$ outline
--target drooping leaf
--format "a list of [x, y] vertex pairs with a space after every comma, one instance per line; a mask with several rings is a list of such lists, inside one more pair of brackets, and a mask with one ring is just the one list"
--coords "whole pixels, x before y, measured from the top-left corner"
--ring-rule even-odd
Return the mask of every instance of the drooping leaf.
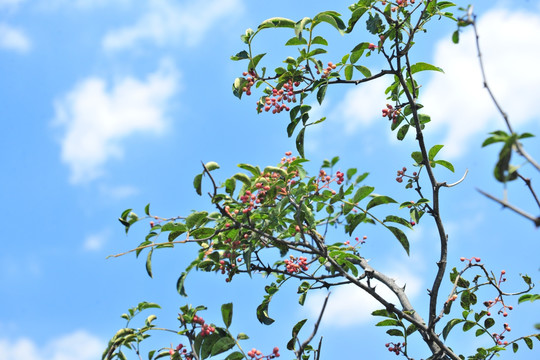
[[436, 71], [444, 73], [444, 71], [440, 68], [430, 64], [422, 62], [418, 62], [418, 63], [411, 65], [411, 73], [414, 74], [421, 71]]
[[193, 181], [193, 185], [198, 195], [202, 196], [202, 174], [197, 174], [199, 175], [196, 175]]
[[296, 141], [296, 148], [300, 156], [303, 158], [305, 157], [304, 152], [304, 141], [305, 127], [303, 127], [297, 136]]
[[226, 328], [229, 328], [232, 322], [233, 310], [233, 304], [231, 303], [226, 303], [221, 306], [221, 312], [224, 324], [225, 324]]
[[146, 264], [146, 270], [148, 274], [152, 279], [153, 275], [152, 277], [152, 271], [151, 260], [153, 252], [153, 249], [150, 249], [150, 250], [147, 257]]
[[379, 196], [375, 196], [368, 204], [366, 208], [366, 210], [368, 210], [376, 206], [383, 205], [381, 204], [397, 203], [395, 200], [390, 197], [382, 195], [377, 195]]
[[212, 171], [220, 168], [220, 166], [215, 162], [209, 162], [205, 164], [205, 168], [209, 171]]
[[408, 256], [409, 254], [410, 247], [408, 239], [404, 232], [398, 228], [391, 226], [387, 226], [387, 227], [393, 234], [400, 243], [405, 250], [407, 254]]
[[443, 160], [436, 160], [432, 162], [439, 165], [440, 165], [444, 167], [453, 172], [455, 171], [453, 166], [450, 162]]

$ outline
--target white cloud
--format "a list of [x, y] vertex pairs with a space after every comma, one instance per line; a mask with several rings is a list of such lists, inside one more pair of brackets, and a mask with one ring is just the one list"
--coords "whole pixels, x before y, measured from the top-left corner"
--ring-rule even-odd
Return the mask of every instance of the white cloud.
[[128, 185], [112, 186], [104, 185], [100, 187], [100, 191], [102, 195], [108, 198], [116, 200], [123, 199], [133, 196], [139, 193], [139, 189], [133, 186]]
[[26, 338], [21, 338], [16, 340], [0, 339], [0, 360], [92, 360], [100, 358], [106, 345], [96, 337], [83, 330], [80, 330], [52, 340], [43, 346], [39, 346], [31, 340]]
[[[338, 287], [332, 290], [325, 312], [322, 322], [324, 325], [341, 327], [344, 326], [354, 326], [366, 323], [373, 319], [371, 313], [375, 310], [382, 308], [382, 305], [364, 291], [354, 285], [347, 285]], [[406, 285], [406, 293], [410, 299], [418, 295], [422, 287], [422, 279], [410, 271], [406, 268], [396, 268], [386, 273], [392, 278], [394, 278], [399, 286]], [[320, 312], [322, 304], [326, 295], [319, 291], [318, 293], [308, 294], [305, 306], [312, 317], [317, 317]], [[381, 284], [377, 284], [377, 291], [381, 296], [400, 307], [397, 299], [393, 293]], [[372, 281], [372, 286], [378, 282]]]
[[28, 37], [24, 33], [24, 32], [9, 25], [0, 23], [0, 48], [16, 51], [22, 53], [28, 52], [31, 47], [31, 43]]
[[193, 46], [201, 41], [205, 34], [217, 21], [230, 16], [242, 9], [241, 0], [211, 0], [190, 2], [184, 6], [170, 0], [157, 0], [150, 2], [148, 11], [133, 25], [111, 31], [104, 37], [103, 46], [106, 50], [122, 50], [138, 46], [142, 42], [149, 41], [161, 46], [181, 41]]
[[84, 250], [89, 251], [97, 251], [101, 249], [108, 240], [108, 239], [110, 235], [110, 231], [108, 229], [98, 233], [92, 234], [87, 236], [84, 241], [83, 246]]
[[55, 103], [56, 116], [53, 123], [61, 126], [66, 130], [61, 142], [61, 158], [71, 169], [70, 181], [75, 184], [88, 182], [102, 176], [105, 163], [112, 158], [123, 158], [122, 140], [136, 133], [153, 134], [161, 134], [166, 126], [166, 111], [171, 97], [177, 89], [178, 78], [176, 70], [171, 62], [163, 61], [159, 69], [148, 76], [146, 80], [141, 80], [131, 77], [122, 78], [109, 87], [104, 79], [94, 77], [83, 80], [71, 91]]
[[[480, 143], [469, 144], [474, 136], [498, 129], [505, 129], [504, 123], [483, 87], [472, 28], [461, 33], [459, 45], [452, 44], [448, 35], [435, 46], [434, 64], [443, 68], [446, 74], [435, 74], [423, 89], [421, 95], [421, 103], [426, 106], [425, 112], [432, 116], [431, 128], [446, 132], [445, 147], [445, 156], [456, 157], [464, 154], [470, 146], [478, 147]], [[508, 114], [513, 125], [518, 128], [522, 125], [538, 117], [534, 110], [538, 102], [538, 85], [540, 81], [540, 71], [536, 63], [540, 57], [540, 39], [536, 36], [540, 31], [540, 17], [539, 13], [519, 11], [514, 12], [504, 9], [494, 9], [481, 16], [478, 20], [478, 28], [482, 53], [484, 60], [488, 83], [503, 108]]]

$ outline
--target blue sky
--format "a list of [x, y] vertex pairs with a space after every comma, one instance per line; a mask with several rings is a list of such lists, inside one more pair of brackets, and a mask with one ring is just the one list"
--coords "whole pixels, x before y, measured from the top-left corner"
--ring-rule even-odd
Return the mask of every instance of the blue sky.
[[[154, 261], [154, 279], [147, 278], [143, 262], [128, 256], [110, 260], [105, 257], [133, 248], [147, 231], [142, 224], [126, 237], [116, 218], [127, 207], [141, 213], [149, 201], [153, 212], [163, 216], [183, 215], [194, 209], [209, 209], [207, 199], [196, 196], [191, 184], [203, 161], [217, 161], [222, 169], [217, 173], [223, 179], [237, 172], [236, 163], [276, 164], [286, 151], [294, 149], [294, 140], [286, 138], [287, 115], [255, 115], [255, 96], [238, 101], [231, 93], [231, 82], [244, 71], [245, 64], [229, 61], [230, 56], [243, 49], [239, 35], [273, 15], [297, 19], [331, 9], [346, 14], [348, 3], [228, 0], [173, 1], [97, 0], [0, 0], [0, 99], [3, 136], [0, 145], [0, 219], [2, 227], [0, 261], [0, 360], [68, 360], [97, 358], [114, 332], [124, 325], [119, 315], [142, 300], [163, 304], [157, 319], [174, 328], [177, 308], [187, 303], [209, 305], [205, 319], [220, 324], [219, 304], [235, 300], [234, 328], [250, 335], [246, 348], [285, 348], [291, 326], [304, 317], [317, 315], [324, 293], [310, 295], [304, 309], [297, 306], [294, 285], [279, 294], [269, 310], [279, 319], [271, 328], [258, 325], [254, 315], [266, 279], [236, 280], [228, 287], [220, 276], [197, 274], [188, 284], [189, 299], [180, 298], [175, 291], [175, 279], [188, 263], [192, 248], [157, 252]], [[422, 80], [422, 101], [433, 120], [426, 131], [430, 144], [446, 143], [440, 155], [455, 163], [456, 174], [437, 168], [438, 177], [454, 183], [468, 169], [470, 173], [462, 185], [442, 193], [443, 213], [450, 238], [449, 266], [460, 266], [459, 257], [479, 256], [496, 273], [505, 268], [510, 280], [517, 280], [520, 273], [538, 276], [538, 232], [531, 224], [477, 194], [475, 187], [503, 197], [503, 188], [491, 176], [497, 148], [479, 148], [488, 131], [504, 128], [482, 86], [470, 31], [463, 33], [460, 45], [451, 44], [452, 23], [435, 22], [419, 42], [414, 61], [427, 61], [445, 69], [445, 74], [428, 74]], [[315, 172], [322, 160], [340, 154], [342, 170], [352, 166], [371, 173], [368, 183], [376, 185], [377, 191], [406, 202], [411, 195], [394, 181], [396, 169], [411, 165], [412, 138], [404, 144], [395, 141], [379, 111], [385, 105], [384, 80], [364, 86], [329, 89], [324, 106], [314, 108], [314, 115], [327, 116], [327, 121], [307, 132], [306, 153]], [[490, 83], [518, 132], [529, 131], [540, 135], [540, 123], [537, 110], [540, 75], [536, 60], [540, 57], [540, 2], [536, 1], [477, 1], [479, 28]], [[438, 248], [433, 226], [427, 218], [410, 234], [412, 250], [410, 259], [386, 234], [368, 226], [364, 231], [369, 239], [364, 253], [374, 264], [404, 282], [414, 303], [425, 304]], [[390, 358], [383, 345], [388, 341], [383, 330], [371, 327], [375, 320], [367, 314], [376, 307], [365, 296], [347, 288], [334, 291], [321, 330], [326, 357], [344, 353], [341, 341], [357, 344], [351, 351], [369, 351], [368, 358]], [[507, 318], [516, 336], [532, 332], [538, 305], [522, 304]], [[533, 214], [539, 213], [521, 183], [508, 186], [508, 199]], [[291, 37], [284, 31], [274, 31], [261, 38], [257, 50], [267, 51]], [[323, 61], [336, 61], [353, 46], [327, 28], [335, 56]], [[538, 140], [530, 139], [525, 143], [532, 154], [540, 158]], [[275, 56], [267, 55], [266, 66], [277, 66], [282, 47]], [[179, 341], [165, 336], [156, 341], [157, 347]], [[382, 64], [372, 57], [366, 65], [376, 69]], [[371, 35], [359, 32], [360, 41], [374, 41]], [[519, 359], [534, 359], [533, 352], [523, 352]], [[479, 343], [469, 338], [466, 348], [474, 349]], [[510, 281], [509, 292], [522, 284]]]

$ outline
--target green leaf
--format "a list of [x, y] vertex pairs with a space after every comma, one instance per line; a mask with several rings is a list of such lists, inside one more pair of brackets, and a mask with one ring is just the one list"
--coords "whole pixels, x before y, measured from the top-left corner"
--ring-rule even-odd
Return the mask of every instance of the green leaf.
[[373, 192], [375, 188], [370, 186], [361, 186], [356, 192], [353, 198], [353, 203], [358, 203], [363, 199]]
[[468, 331], [474, 327], [475, 325], [476, 327], [476, 323], [472, 321], [465, 321], [465, 323], [463, 325], [463, 330], [464, 332]]
[[202, 196], [202, 174], [197, 174], [199, 175], [196, 175], [193, 181], [193, 185], [198, 195]]
[[307, 40], [303, 38], [299, 38], [295, 36], [287, 41], [284, 45], [288, 46], [307, 45]]
[[146, 215], [150, 216], [150, 203], [146, 205], [144, 210]]
[[381, 316], [390, 318], [395, 319], [397, 319], [397, 316], [394, 314], [385, 309], [378, 309], [380, 310], [376, 310], [371, 313], [372, 316]]
[[235, 55], [230, 57], [231, 60], [236, 61], [247, 59], [249, 59], [249, 53], [248, 55], [247, 51], [243, 50]]
[[264, 169], [264, 173], [275, 173], [279, 174], [284, 177], [288, 176], [287, 175], [287, 173], [285, 169], [279, 167], [273, 166], [268, 166]]
[[223, 320], [226, 327], [227, 328], [229, 328], [232, 322], [233, 310], [233, 304], [231, 303], [226, 303], [221, 306], [221, 311]]
[[386, 319], [376, 324], [375, 326], [398, 326], [400, 325], [400, 321], [399, 320], [391, 319]]
[[220, 168], [220, 166], [215, 162], [209, 162], [205, 164], [205, 168], [209, 171], [212, 171]]
[[229, 350], [234, 347], [236, 343], [234, 339], [228, 336], [221, 338], [215, 342], [216, 343], [212, 346], [211, 355], [214, 356], [220, 354]]
[[454, 172], [454, 168], [452, 164], [450, 162], [443, 160], [436, 160], [432, 163], [438, 164], [444, 167], [453, 172]]
[[531, 338], [527, 337], [523, 338], [523, 340], [526, 344], [528, 348], [532, 350], [533, 348], [533, 342]]
[[344, 72], [346, 80], [350, 80], [352, 79], [353, 71], [353, 65], [347, 65], [344, 70]]
[[513, 343], [512, 345], [512, 349], [515, 354], [518, 350], [519, 348], [519, 345], [516, 343]]
[[495, 324], [495, 320], [493, 318], [489, 317], [487, 317], [484, 321], [484, 326], [487, 330], [488, 329], [494, 325]]
[[328, 44], [327, 40], [320, 36], [316, 36], [316, 37], [312, 39], [311, 44], [323, 45], [327, 46]]
[[[362, 5], [354, 10], [348, 22], [348, 26], [346, 30], [346, 33], [350, 33], [354, 28], [355, 25], [358, 21], [365, 13], [368, 9], [367, 5]], [[365, 2], [367, 1], [362, 1]]]
[[244, 340], [249, 339], [249, 336], [247, 334], [243, 333], [239, 333], [237, 336], [237, 340]]
[[404, 337], [404, 335], [402, 331], [398, 329], [390, 329], [386, 331], [387, 334], [391, 336], [395, 336]]
[[215, 230], [213, 228], [201, 227], [203, 228], [198, 228], [190, 232], [190, 235], [195, 239], [204, 239], [209, 238], [213, 235], [215, 234]]
[[240, 168], [248, 171], [252, 173], [254, 177], [255, 176], [260, 176], [261, 171], [260, 170], [257, 166], [255, 166], [248, 164], [243, 163], [236, 165]]
[[322, 104], [323, 101], [327, 90], [327, 85], [325, 84], [320, 86], [317, 92], [317, 100], [319, 104]]
[[451, 319], [446, 325], [444, 328], [442, 333], [444, 340], [446, 340], [448, 335], [454, 326], [464, 321], [463, 319]]
[[430, 64], [422, 62], [418, 62], [420, 63], [413, 64], [411, 67], [411, 73], [414, 74], [421, 71], [436, 71], [444, 73], [444, 71], [440, 68]]
[[257, 313], [257, 319], [263, 324], [267, 325], [271, 325], [274, 321], [274, 319], [270, 318], [268, 315], [268, 310], [269, 300], [264, 300], [257, 308], [256, 315]]
[[240, 352], [236, 351], [228, 355], [225, 359], [226, 360], [240, 360], [244, 359], [244, 355]]
[[434, 160], [435, 157], [438, 153], [443, 147], [445, 145], [435, 145], [429, 150], [428, 154], [428, 158], [430, 161]]
[[248, 66], [250, 70], [251, 69], [255, 69], [262, 58], [262, 57], [266, 55], [264, 52], [263, 54], [259, 54], [254, 57], [253, 57]]
[[368, 210], [374, 207], [379, 205], [393, 203], [397, 203], [395, 200], [387, 196], [379, 195], [377, 196], [375, 196], [368, 204], [366, 208], [366, 210]]
[[416, 151], [412, 153], [411, 152], [411, 156], [414, 161], [419, 165], [423, 163], [423, 158], [421, 152]]
[[186, 219], [186, 226], [190, 229], [202, 223], [207, 219], [208, 214], [205, 210], [200, 212], [195, 212], [190, 214]]
[[313, 19], [314, 27], [317, 23], [324, 22], [325, 22], [331, 25], [343, 35], [345, 28], [346, 30], [346, 26], [339, 16], [340, 16], [340, 14], [336, 12], [332, 11], [325, 11], [316, 15]]
[[303, 158], [305, 157], [304, 152], [304, 141], [305, 127], [303, 127], [297, 136], [296, 141], [296, 148], [300, 156]]
[[302, 38], [302, 34], [301, 34], [307, 24], [311, 23], [313, 21], [308, 17], [304, 17], [302, 20], [298, 21], [295, 25], [295, 36], [298, 38]]
[[371, 72], [367, 67], [360, 65], [355, 65], [354, 67], [364, 75], [365, 78], [370, 77], [372, 76]]
[[458, 44], [459, 42], [459, 32], [457, 29], [452, 35], [452, 39], [453, 43]]
[[271, 18], [264, 21], [259, 25], [258, 29], [271, 28], [295, 28], [296, 23], [292, 20], [284, 18], [278, 17], [273, 17], [275, 18]]
[[152, 278], [152, 273], [151, 260], [153, 252], [153, 247], [149, 252], [147, 257], [146, 264], [146, 270], [149, 276]]
[[540, 294], [527, 294], [520, 296], [520, 298], [518, 300], [518, 304], [520, 304], [526, 301], [535, 302], [533, 301], [540, 300]]
[[182, 296], [185, 297], [187, 297], [187, 292], [186, 294], [184, 284], [187, 274], [186, 272], [183, 272], [180, 276], [177, 281], [177, 285], [176, 285], [178, 293]]
[[407, 124], [405, 124], [398, 130], [397, 137], [398, 140], [403, 140], [405, 137], [408, 131], [410, 126]]
[[374, 17], [370, 12], [368, 20], [366, 22], [367, 27], [366, 27], [369, 32], [375, 35], [382, 33], [385, 29], [385, 24], [384, 26], [382, 20], [377, 12]]
[[410, 246], [407, 237], [403, 231], [395, 227], [389, 226], [387, 226], [387, 229], [389, 229], [400, 243], [403, 247], [408, 255], [409, 255]]
[[238, 173], [234, 175], [233, 175], [232, 179], [233, 178], [242, 182], [247, 186], [251, 186], [251, 181], [249, 177], [245, 174], [243, 173]]

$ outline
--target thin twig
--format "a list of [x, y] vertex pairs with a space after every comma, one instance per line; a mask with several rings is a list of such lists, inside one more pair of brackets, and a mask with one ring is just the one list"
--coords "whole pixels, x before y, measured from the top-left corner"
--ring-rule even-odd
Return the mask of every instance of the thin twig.
[[300, 359], [306, 346], [310, 343], [316, 334], [318, 330], [321, 321], [330, 295], [331, 293], [329, 292], [326, 297], [323, 304], [319, 317], [316, 322], [314, 326], [314, 329], [310, 336], [301, 344], [297, 353], [297, 357]]
[[536, 217], [535, 217], [520, 209], [512, 205], [506, 201], [497, 198], [492, 195], [485, 192], [479, 189], [477, 189], [477, 191], [496, 202], [500, 204], [505, 208], [507, 208], [526, 218], [530, 220], [534, 223], [536, 227], [540, 227], [540, 216]]

